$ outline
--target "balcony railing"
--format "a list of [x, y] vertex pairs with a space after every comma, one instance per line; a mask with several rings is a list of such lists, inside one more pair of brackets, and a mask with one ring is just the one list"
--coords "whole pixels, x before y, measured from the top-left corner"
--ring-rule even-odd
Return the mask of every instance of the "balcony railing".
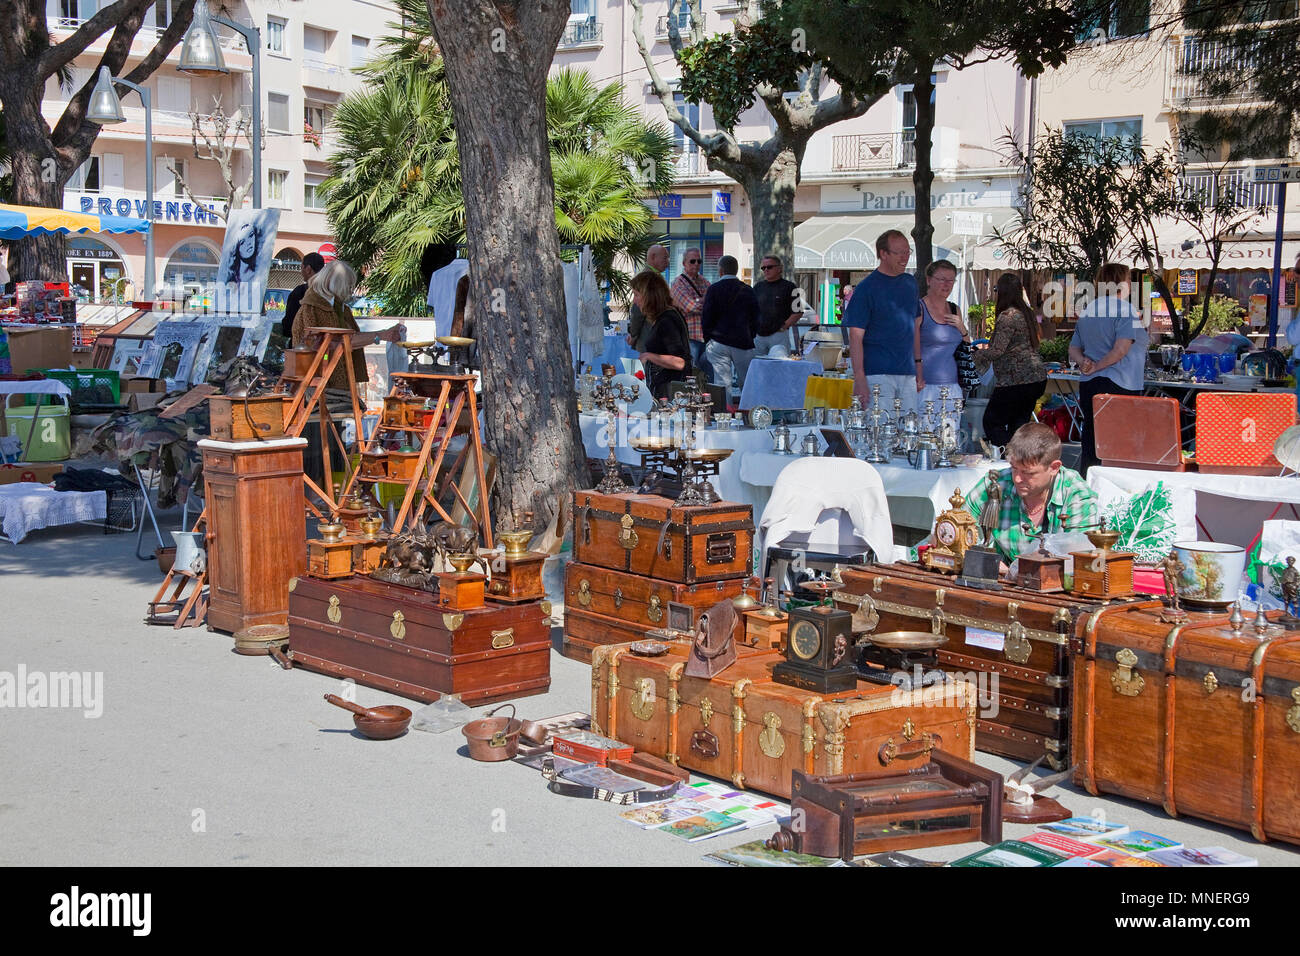
[[832, 137], [832, 171], [863, 171], [907, 168], [915, 165], [915, 130], [908, 129], [889, 134], [859, 134]]
[[670, 20], [675, 22], [683, 42], [689, 42], [691, 24], [690, 9], [681, 11], [671, 16], [661, 16], [657, 19], [656, 28], [656, 38], [660, 40], [667, 40], [669, 36], [669, 30]]
[[[63, 17], [48, 17], [47, 27], [52, 31], [74, 32], [86, 21], [82, 19]], [[243, 36], [219, 35], [218, 40], [220, 46], [225, 50], [243, 53], [247, 52]], [[165, 33], [166, 28], [162, 27], [143, 26], [136, 35], [136, 39], [153, 43]], [[179, 56], [180, 46], [179, 43], [173, 50], [171, 55]]]
[[602, 24], [592, 18], [572, 21], [568, 24], [559, 44], [560, 48], [602, 43], [603, 31]]
[[1252, 168], [1240, 167], [1219, 171], [1219, 168], [1190, 170], [1181, 178], [1182, 191], [1198, 196], [1205, 204], [1214, 204], [1224, 193], [1231, 194], [1239, 206], [1276, 206], [1276, 184], [1254, 181]]
[[708, 175], [707, 164], [699, 150], [683, 150], [675, 154], [673, 159], [675, 173], [678, 178], [690, 178]]
[[[1165, 109], [1192, 109], [1224, 104], [1242, 104], [1258, 99], [1258, 92], [1248, 76], [1256, 70], [1269, 35], [1262, 30], [1257, 36], [1257, 50], [1245, 51], [1239, 48], [1194, 36], [1176, 37], [1166, 42], [1164, 105]], [[1205, 77], [1206, 72], [1236, 78], [1237, 85], [1224, 95], [1212, 95], [1208, 89]]]

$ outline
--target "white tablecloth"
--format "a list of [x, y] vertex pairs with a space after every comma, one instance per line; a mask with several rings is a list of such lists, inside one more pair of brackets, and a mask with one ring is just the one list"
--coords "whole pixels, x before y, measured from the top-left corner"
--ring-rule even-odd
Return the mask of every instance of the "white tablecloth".
[[103, 490], [88, 492], [57, 492], [45, 485], [27, 482], [0, 485], [0, 532], [15, 543], [20, 542], [32, 530], [86, 520], [102, 520], [106, 517], [107, 495]]
[[775, 409], [803, 408], [807, 378], [814, 374], [823, 374], [822, 363], [803, 360], [756, 358], [750, 364], [740, 399], [740, 408], [747, 410], [760, 404]]
[[[1300, 478], [1211, 474], [1196, 472], [1167, 472], [1096, 466], [1089, 470], [1087, 483], [1098, 494], [1100, 511], [1125, 535], [1129, 531], [1119, 518], [1126, 513], [1143, 524], [1150, 554], [1167, 553], [1174, 540], [1212, 540], [1246, 546], [1260, 530], [1262, 521], [1272, 516], [1292, 519], [1300, 517]], [[1119, 546], [1128, 542], [1125, 536]]]
[[53, 379], [44, 379], [42, 380], [20, 381], [0, 381], [0, 395], [25, 394], [48, 394], [68, 397], [71, 393], [71, 389], [63, 382]]

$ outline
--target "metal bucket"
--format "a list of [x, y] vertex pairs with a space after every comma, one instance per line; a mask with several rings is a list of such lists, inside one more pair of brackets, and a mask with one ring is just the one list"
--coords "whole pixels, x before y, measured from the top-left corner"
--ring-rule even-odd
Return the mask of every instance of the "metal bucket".
[[203, 532], [187, 532], [175, 531], [171, 533], [176, 543], [176, 553], [173, 566], [176, 570], [189, 571], [195, 574], [201, 574], [206, 568], [206, 554], [204, 549], [200, 544], [204, 537]]
[[[514, 704], [507, 703], [489, 711], [485, 717], [469, 722], [462, 727], [462, 732], [467, 740], [469, 755], [472, 759], [487, 762], [494, 762], [512, 759], [516, 756], [519, 744], [519, 733], [523, 724], [515, 716]], [[491, 716], [507, 706], [513, 711], [510, 718]]]

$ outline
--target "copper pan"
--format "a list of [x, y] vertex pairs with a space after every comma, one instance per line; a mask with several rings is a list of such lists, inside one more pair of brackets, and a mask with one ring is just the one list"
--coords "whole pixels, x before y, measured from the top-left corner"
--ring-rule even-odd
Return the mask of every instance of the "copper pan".
[[[519, 736], [523, 723], [515, 717], [515, 706], [508, 703], [487, 712], [485, 716], [463, 725], [462, 732], [467, 740], [469, 756], [473, 759], [486, 762], [508, 761], [516, 756], [519, 744]], [[513, 710], [510, 718], [491, 716], [506, 706]]]
[[413, 715], [412, 711], [399, 705], [384, 705], [373, 708], [366, 708], [346, 700], [333, 694], [326, 694], [323, 699], [353, 713], [354, 724], [358, 732], [370, 739], [381, 740], [392, 739], [405, 734]]

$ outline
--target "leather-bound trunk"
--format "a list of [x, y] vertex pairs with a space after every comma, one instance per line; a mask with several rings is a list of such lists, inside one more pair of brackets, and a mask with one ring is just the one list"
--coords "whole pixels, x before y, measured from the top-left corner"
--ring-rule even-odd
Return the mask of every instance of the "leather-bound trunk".
[[625, 645], [596, 647], [592, 660], [592, 715], [598, 731], [685, 768], [724, 779], [735, 785], [789, 798], [794, 770], [810, 774], [839, 774], [886, 767], [901, 771], [918, 764], [935, 748], [969, 759], [973, 754], [976, 688], [962, 682], [909, 691], [861, 682], [853, 692], [822, 696], [771, 681], [772, 666], [784, 658], [775, 652], [737, 647], [737, 662], [711, 680], [683, 675], [690, 645], [681, 641], [661, 657], [638, 657]]
[[1070, 681], [1071, 651], [1078, 618], [1104, 605], [1099, 601], [1005, 587], [998, 592], [958, 586], [952, 577], [906, 565], [873, 565], [842, 570], [843, 587], [835, 595], [838, 606], [855, 612], [854, 633], [863, 631], [874, 614], [876, 632], [926, 631], [947, 636], [947, 643], [937, 651], [939, 668], [950, 675], [974, 675], [982, 696], [976, 739], [977, 749], [1022, 760], [1033, 760], [1046, 754], [1052, 767], [1059, 770], [1070, 766]]
[[[735, 597], [741, 593], [743, 577], [691, 585], [672, 582], [571, 562], [566, 569], [565, 604], [565, 654], [589, 661], [591, 650], [596, 646], [642, 639], [647, 630], [666, 627], [670, 623], [669, 604], [689, 606], [691, 617], [690, 623], [676, 622], [678, 626], [691, 627], [700, 615], [721, 600]], [[742, 630], [737, 630], [737, 640], [744, 638]]]
[[1224, 614], [1196, 614], [1180, 625], [1161, 621], [1157, 602], [1136, 606], [1108, 608], [1089, 616], [1082, 629], [1082, 647], [1073, 673], [1078, 710], [1075, 726], [1076, 781], [1092, 794], [1113, 793], [1160, 805], [1172, 816], [1189, 815], [1252, 831], [1256, 839], [1300, 843], [1300, 634], [1276, 633], [1259, 637], [1250, 625], [1234, 635]]
[[679, 507], [670, 499], [652, 495], [607, 495], [592, 491], [574, 492], [574, 554], [576, 562], [674, 582], [690, 584], [742, 577], [752, 573], [754, 521], [751, 506], [726, 502], [700, 507]]
[[431, 702], [446, 693], [457, 693], [466, 704], [479, 704], [542, 693], [549, 689], [550, 634], [540, 601], [456, 611], [437, 604], [436, 595], [362, 577], [334, 581], [300, 578], [291, 584], [289, 599], [289, 656], [296, 664], [403, 696]]

